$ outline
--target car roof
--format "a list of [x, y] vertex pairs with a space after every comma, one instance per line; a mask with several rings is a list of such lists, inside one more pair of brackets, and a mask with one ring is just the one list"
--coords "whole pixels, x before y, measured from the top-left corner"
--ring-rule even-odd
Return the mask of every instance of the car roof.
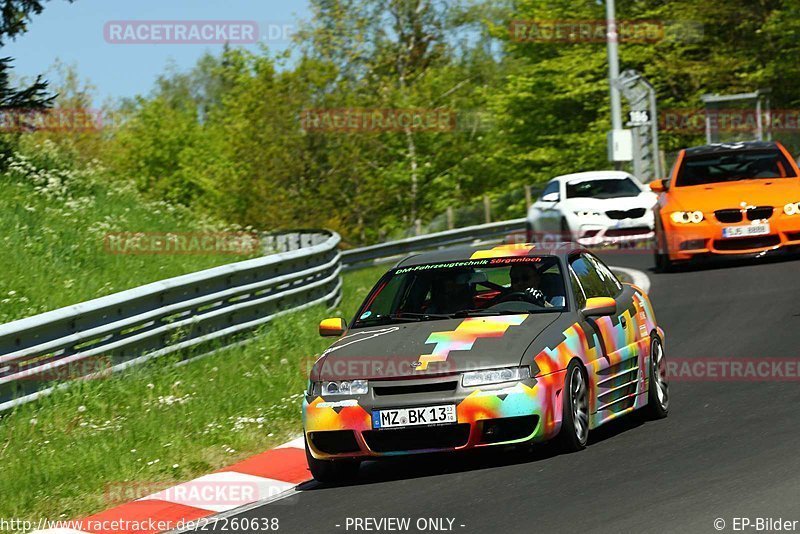
[[582, 181], [589, 180], [604, 180], [613, 179], [632, 178], [631, 174], [625, 171], [607, 170], [603, 170], [599, 171], [593, 171], [574, 173], [559, 176], [552, 179], [562, 182], [566, 182], [576, 180]]
[[528, 243], [516, 244], [468, 246], [461, 246], [420, 253], [405, 258], [398, 263], [395, 268], [454, 261], [463, 261], [473, 259], [546, 255], [552, 255], [564, 258], [573, 252], [585, 250], [581, 246], [575, 243], [564, 242], [540, 246]]
[[748, 141], [746, 142], [724, 143], [715, 143], [707, 145], [698, 146], [685, 149], [685, 154], [690, 156], [728, 152], [738, 150], [745, 150], [774, 149], [778, 147], [777, 143], [773, 141]]

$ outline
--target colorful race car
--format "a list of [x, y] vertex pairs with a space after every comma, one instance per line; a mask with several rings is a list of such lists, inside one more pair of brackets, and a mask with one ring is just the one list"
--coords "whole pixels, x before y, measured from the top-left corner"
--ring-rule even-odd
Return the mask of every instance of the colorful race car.
[[666, 417], [669, 405], [663, 332], [657, 324], [648, 296], [640, 288], [622, 283], [596, 256], [574, 244], [561, 244], [545, 250], [524, 243], [484, 249], [463, 247], [411, 256], [384, 275], [369, 294], [348, 327], [341, 318], [327, 319], [320, 324], [321, 335], [341, 337], [313, 364], [303, 405], [303, 423], [309, 467], [317, 481], [336, 481], [356, 475], [360, 460], [407, 454], [537, 442], [557, 438], [564, 450], [575, 451], [585, 448], [590, 430], [642, 407], [654, 418]]
[[668, 181], [658, 180], [651, 183], [651, 189], [660, 194], [655, 210], [656, 247], [655, 262], [658, 270], [669, 270], [676, 263], [708, 256], [758, 254], [800, 244], [800, 170], [792, 157], [779, 142], [744, 142], [732, 144], [715, 144], [686, 149], [680, 152]]

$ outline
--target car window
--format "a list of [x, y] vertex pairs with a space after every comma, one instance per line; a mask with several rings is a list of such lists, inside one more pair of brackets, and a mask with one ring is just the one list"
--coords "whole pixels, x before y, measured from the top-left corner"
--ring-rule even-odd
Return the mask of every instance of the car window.
[[389, 272], [377, 285], [360, 309], [354, 323], [355, 328], [377, 324], [386, 324], [416, 320], [442, 320], [457, 316], [465, 317], [471, 315], [485, 316], [509, 314], [562, 312], [567, 309], [565, 280], [557, 257], [550, 255], [469, 259], [401, 267]]
[[638, 196], [642, 191], [630, 178], [623, 178], [620, 179], [585, 180], [576, 182], [567, 183], [566, 188], [566, 194], [567, 198], [595, 198], [604, 199], [634, 197]]
[[586, 303], [586, 298], [581, 287], [579, 282], [573, 270], [570, 268], [570, 280], [572, 287], [573, 292], [575, 296], [578, 309], [582, 309]]
[[542, 193], [540, 197], [540, 200], [546, 195], [553, 193], [559, 193], [559, 182], [557, 181], [551, 181], [545, 188]]
[[584, 254], [573, 259], [570, 264], [582, 287], [587, 298], [600, 297], [615, 297], [617, 291], [611, 291], [605, 277], [600, 274], [595, 266]]
[[786, 178], [795, 178], [795, 173], [783, 153], [777, 149], [761, 149], [757, 150], [737, 149], [736, 145], [732, 145], [731, 150], [711, 153], [685, 156], [678, 172], [675, 182], [676, 187], [701, 185], [742, 180]]
[[622, 290], [622, 284], [609, 268], [600, 260], [592, 254], [585, 254], [585, 257], [590, 261], [597, 271], [600, 277], [603, 281], [608, 291], [616, 298]]

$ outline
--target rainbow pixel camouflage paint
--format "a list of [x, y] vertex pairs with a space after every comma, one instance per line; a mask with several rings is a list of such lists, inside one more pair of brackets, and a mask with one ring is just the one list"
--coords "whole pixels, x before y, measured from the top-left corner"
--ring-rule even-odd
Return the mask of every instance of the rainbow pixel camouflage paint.
[[[511, 245], [488, 249], [462, 248], [424, 254], [405, 259], [385, 275], [365, 301], [345, 334], [314, 363], [303, 405], [303, 421], [310, 465], [315, 478], [330, 480], [354, 473], [360, 459], [543, 441], [557, 438], [570, 450], [584, 448], [590, 429], [643, 407], [655, 417], [664, 417], [669, 409], [665, 361], [650, 358], [656, 344], [663, 356], [664, 333], [658, 326], [648, 296], [638, 288], [620, 283], [602, 262], [583, 249], [570, 245], [542, 251], [531, 245]], [[520, 286], [522, 280], [535, 287]]]

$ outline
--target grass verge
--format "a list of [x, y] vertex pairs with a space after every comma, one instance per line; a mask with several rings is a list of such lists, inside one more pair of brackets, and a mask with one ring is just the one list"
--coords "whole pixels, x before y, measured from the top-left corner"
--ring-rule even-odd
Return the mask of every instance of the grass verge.
[[187, 254], [112, 254], [106, 248], [106, 236], [111, 233], [198, 233], [227, 231], [221, 223], [201, 218], [188, 209], [163, 202], [147, 202], [128, 184], [109, 180], [108, 172], [98, 165], [79, 165], [71, 162], [69, 154], [51, 142], [33, 144], [26, 138], [19, 151], [3, 162], [8, 169], [0, 175], [0, 186], [4, 203], [0, 213], [0, 235], [6, 254], [0, 286], [0, 324], [159, 280], [241, 260], [248, 257], [228, 254], [191, 255]]
[[[120, 498], [120, 489], [129, 483], [158, 489], [205, 474], [280, 444], [301, 431], [300, 412], [308, 362], [331, 342], [316, 335], [318, 321], [331, 313], [321, 306], [277, 319], [249, 344], [224, 350], [177, 368], [172, 363], [175, 358], [164, 358], [109, 378], [82, 383], [5, 415], [0, 421], [0, 485], [3, 489], [0, 501], [0, 517], [27, 519], [73, 519], [102, 510], [133, 498]], [[385, 268], [379, 267], [347, 273], [344, 278], [344, 298], [337, 312], [348, 319]]]

